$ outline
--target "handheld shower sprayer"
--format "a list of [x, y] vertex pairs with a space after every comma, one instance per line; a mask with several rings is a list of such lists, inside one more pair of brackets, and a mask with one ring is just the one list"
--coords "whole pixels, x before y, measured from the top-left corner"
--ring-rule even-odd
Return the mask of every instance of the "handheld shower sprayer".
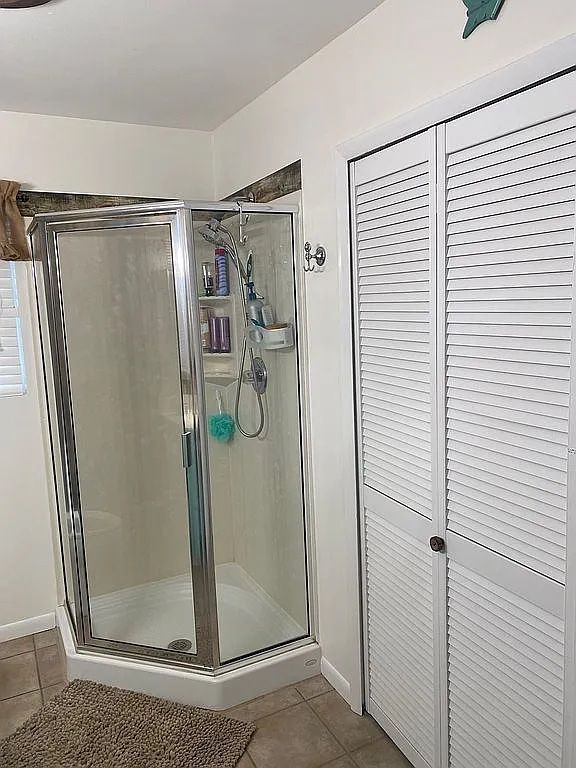
[[239, 274], [241, 281], [245, 283], [248, 278], [246, 270], [239, 257], [234, 239], [230, 231], [225, 227], [216, 218], [212, 218], [204, 227], [199, 230], [202, 237], [208, 242], [217, 247], [221, 247], [225, 249]]

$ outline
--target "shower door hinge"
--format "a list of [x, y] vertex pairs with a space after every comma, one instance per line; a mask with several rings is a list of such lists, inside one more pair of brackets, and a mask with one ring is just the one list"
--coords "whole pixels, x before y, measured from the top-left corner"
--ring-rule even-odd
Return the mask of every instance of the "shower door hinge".
[[187, 469], [193, 466], [192, 458], [193, 454], [192, 436], [192, 432], [188, 431], [182, 434], [182, 448], [183, 466]]

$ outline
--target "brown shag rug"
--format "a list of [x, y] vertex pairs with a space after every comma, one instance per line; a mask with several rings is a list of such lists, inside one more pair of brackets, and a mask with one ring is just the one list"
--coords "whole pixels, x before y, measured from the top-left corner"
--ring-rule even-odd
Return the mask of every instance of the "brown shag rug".
[[233, 768], [241, 757], [255, 729], [254, 724], [241, 722], [213, 712], [175, 703], [138, 693], [81, 680], [74, 680], [13, 734], [0, 743], [0, 767], [5, 768]]

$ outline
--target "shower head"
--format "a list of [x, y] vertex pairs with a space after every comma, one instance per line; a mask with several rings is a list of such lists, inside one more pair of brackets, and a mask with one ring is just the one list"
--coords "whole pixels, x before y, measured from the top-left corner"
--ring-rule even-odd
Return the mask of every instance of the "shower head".
[[229, 234], [216, 218], [212, 218], [204, 227], [200, 228], [199, 232], [204, 239], [215, 246], [229, 248], [228, 242], [223, 239], [223, 232], [220, 230], [225, 230], [226, 233]]
[[225, 227], [216, 218], [212, 218], [207, 224], [198, 230], [201, 236], [208, 242], [217, 247], [224, 248], [227, 252], [240, 275], [241, 279], [246, 282], [248, 278], [246, 270], [239, 257], [234, 239], [230, 231]]

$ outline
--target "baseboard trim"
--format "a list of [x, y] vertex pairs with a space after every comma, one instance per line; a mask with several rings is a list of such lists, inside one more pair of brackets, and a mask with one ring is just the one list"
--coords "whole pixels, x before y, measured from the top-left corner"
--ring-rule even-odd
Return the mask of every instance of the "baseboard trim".
[[8, 641], [54, 628], [55, 626], [55, 613], [51, 612], [46, 614], [26, 619], [12, 623], [0, 626], [0, 643]]
[[325, 657], [322, 657], [321, 662], [321, 671], [323, 675], [338, 693], [352, 706], [351, 692], [351, 688], [350, 684]]

